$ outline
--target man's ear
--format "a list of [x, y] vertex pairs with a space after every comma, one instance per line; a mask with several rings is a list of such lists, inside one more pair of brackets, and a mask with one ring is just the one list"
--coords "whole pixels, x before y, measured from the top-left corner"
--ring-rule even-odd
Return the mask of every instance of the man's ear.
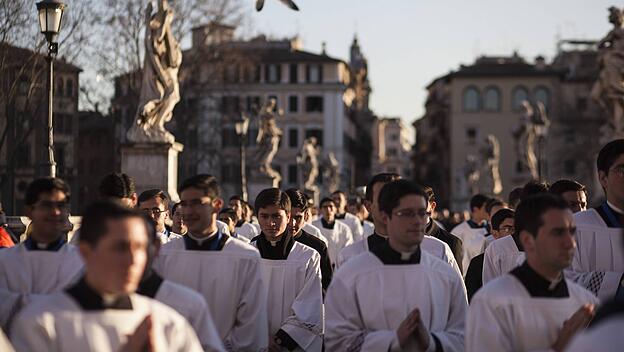
[[364, 200], [363, 205], [364, 203], [365, 208], [367, 209], [369, 213], [372, 212], [372, 202], [368, 200]]
[[224, 203], [222, 199], [220, 198], [215, 198], [212, 202], [212, 206], [215, 210], [215, 213], [218, 214], [218, 213], [222, 208]]
[[387, 214], [383, 211], [380, 212], [381, 216], [381, 219], [383, 224], [387, 226], [390, 220], [390, 218], [388, 214]]
[[437, 204], [435, 201], [431, 201], [430, 203], [429, 201], [429, 212], [433, 212], [432, 213], [435, 211]]
[[521, 231], [520, 234], [519, 238], [522, 245], [524, 249], [530, 251], [534, 251], [536, 245], [534, 236], [532, 235], [527, 231]]
[[607, 181], [608, 173], [606, 173], [603, 171], [598, 171], [598, 178], [601, 185], [604, 190], [606, 191]]
[[138, 197], [136, 193], [137, 192], [133, 193], [131, 197], [130, 197], [132, 205], [132, 208], [136, 208], [138, 204]]

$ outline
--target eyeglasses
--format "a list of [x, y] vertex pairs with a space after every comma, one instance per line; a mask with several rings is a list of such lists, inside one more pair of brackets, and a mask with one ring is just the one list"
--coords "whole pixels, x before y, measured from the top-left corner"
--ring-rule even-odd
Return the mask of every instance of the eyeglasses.
[[507, 225], [508, 226], [501, 226], [498, 231], [502, 233], [507, 233], [509, 234], [514, 232], [516, 227]]
[[150, 208], [141, 209], [141, 211], [147, 215], [153, 215], [160, 216], [160, 214], [165, 212], [167, 210], [162, 210], [158, 208], [154, 208], [148, 209]]
[[619, 165], [621, 166], [617, 166], [609, 170], [610, 172], [614, 172], [618, 177], [620, 177], [624, 178], [624, 165]]
[[47, 211], [51, 211], [55, 209], [58, 209], [62, 211], [66, 211], [68, 210], [70, 206], [69, 202], [65, 201], [58, 202], [50, 201], [41, 201], [34, 206], [38, 207], [43, 210]]
[[182, 201], [179, 203], [179, 207], [184, 208], [196, 208], [202, 206], [211, 204], [211, 200], [203, 201], [200, 199], [195, 199], [187, 201]]
[[417, 217], [421, 219], [427, 219], [431, 217], [431, 212], [424, 210], [415, 211], [411, 209], [403, 209], [405, 210], [400, 210], [394, 213], [394, 215], [402, 219], [412, 219]]

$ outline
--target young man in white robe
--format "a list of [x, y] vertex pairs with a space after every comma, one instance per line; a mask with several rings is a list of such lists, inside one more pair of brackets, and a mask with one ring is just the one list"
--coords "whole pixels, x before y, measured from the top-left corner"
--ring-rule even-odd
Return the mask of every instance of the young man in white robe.
[[333, 199], [337, 209], [336, 215], [336, 219], [342, 222], [348, 226], [351, 232], [354, 241], [358, 241], [363, 239], [363, 228], [359, 218], [356, 216], [347, 212], [346, 210], [347, 202], [346, 194], [339, 190], [331, 193], [331, 199]]
[[[345, 262], [361, 253], [372, 250], [373, 248], [387, 241], [386, 228], [382, 221], [381, 215], [378, 205], [378, 198], [381, 188], [387, 183], [400, 179], [400, 175], [393, 173], [381, 173], [374, 176], [366, 187], [366, 198], [365, 205], [367, 206], [375, 224], [375, 232], [363, 240], [354, 243], [346, 247], [338, 253], [337, 266], [344, 264]], [[448, 263], [461, 275], [458, 265], [449, 246], [437, 238], [425, 235], [420, 247], [434, 256]]]
[[489, 198], [481, 194], [477, 194], [472, 197], [470, 201], [471, 218], [460, 223], [451, 230], [451, 233], [461, 239], [463, 252], [462, 257], [462, 273], [465, 274], [472, 258], [484, 252], [486, 247], [486, 238], [485, 236], [488, 232], [487, 221], [489, 217], [486, 208], [486, 203]]
[[558, 196], [550, 194], [540, 194], [523, 199], [515, 210], [515, 227], [526, 254], [526, 261], [509, 273], [495, 279], [485, 285], [476, 293], [471, 302], [466, 327], [466, 351], [525, 351], [546, 350], [563, 351], [575, 334], [587, 326], [593, 315], [594, 305], [598, 303], [598, 299], [586, 289], [565, 278], [563, 272], [571, 263], [574, 255], [576, 226], [571, 212], [566, 201]]
[[295, 240], [288, 229], [290, 219], [291, 203], [288, 195], [277, 188], [269, 188], [260, 192], [254, 202], [259, 223], [261, 227], [261, 234], [250, 241], [260, 251], [264, 279], [267, 284], [268, 294], [267, 308], [269, 317], [269, 351], [275, 351], [303, 351], [320, 352], [322, 348], [323, 322], [323, 304], [320, 265], [320, 256], [317, 251]]
[[242, 241], [245, 243], [249, 243], [250, 241], [246, 236], [241, 235], [237, 232], [236, 223], [236, 218], [235, 211], [231, 208], [224, 208], [219, 211], [218, 217], [218, 221], [225, 223], [228, 227], [229, 233], [232, 237]]
[[83, 264], [76, 247], [65, 243], [63, 237], [70, 204], [70, 190], [68, 185], [59, 178], [41, 178], [33, 181], [26, 190], [25, 203], [25, 213], [31, 220], [32, 231], [29, 237], [23, 242], [11, 247], [0, 250], [0, 325], [7, 332], [11, 321], [20, 309], [38, 295], [58, 292], [77, 279], [82, 268]]
[[421, 187], [407, 180], [397, 180], [383, 186], [379, 196], [379, 209], [388, 234], [388, 240], [366, 252], [360, 254], [342, 265], [334, 276], [326, 297], [326, 350], [331, 351], [463, 351], [464, 339], [464, 327], [467, 305], [465, 290], [461, 277], [452, 267], [420, 248], [430, 214], [427, 210], [427, 195]]
[[336, 265], [338, 257], [338, 253], [344, 248], [354, 242], [352, 232], [346, 224], [336, 219], [337, 209], [335, 202], [332, 198], [323, 198], [320, 202], [320, 209], [322, 216], [318, 219], [312, 222], [312, 225], [316, 226], [321, 232], [323, 236], [327, 239], [328, 243], [327, 242], [329, 257], [333, 267]]
[[624, 285], [619, 284], [624, 280], [624, 252], [616, 249], [622, 248], [624, 224], [624, 139], [619, 139], [606, 144], [599, 153], [597, 159], [598, 178], [606, 196], [606, 202], [597, 207], [574, 214], [578, 230], [576, 235], [577, 247], [575, 256], [568, 274], [578, 283], [592, 291], [602, 300], [608, 300], [615, 297], [624, 300]]
[[158, 237], [163, 244], [168, 242], [171, 239], [175, 238], [179, 235], [167, 229], [166, 222], [170, 218], [169, 211], [169, 200], [166, 194], [161, 189], [151, 189], [143, 192], [138, 196], [137, 207], [148, 216], [154, 220]]
[[236, 195], [229, 198], [229, 206], [234, 212], [235, 216], [234, 223], [235, 221], [234, 230], [230, 230], [231, 235], [235, 233], [239, 236], [250, 240], [259, 234], [258, 228], [252, 224], [246, 221], [244, 217], [244, 210], [245, 206], [244, 201], [240, 196]]
[[255, 247], [232, 238], [217, 227], [217, 215], [223, 204], [216, 179], [210, 175], [197, 175], [184, 181], [179, 188], [181, 212], [190, 232], [182, 238], [173, 240], [163, 246], [154, 264], [154, 269], [164, 278], [194, 289], [205, 298], [220, 336], [227, 351], [258, 351], [268, 347], [268, 335], [265, 285], [263, 281], [260, 255]]
[[185, 319], [174, 310], [159, 302], [135, 293], [147, 262], [148, 234], [148, 220], [139, 212], [109, 201], [94, 203], [84, 211], [79, 248], [85, 264], [84, 274], [79, 281], [63, 291], [36, 299], [17, 316], [11, 330], [11, 341], [17, 351], [104, 351], [147, 350], [156, 349], [170, 351], [202, 351], [201, 346], [193, 330]]
[[136, 293], [156, 300], [174, 309], [187, 320], [194, 330], [199, 340], [204, 351], [225, 351], [206, 302], [202, 295], [195, 291], [187, 287], [162, 278], [152, 267], [152, 263], [157, 256], [161, 248], [162, 243], [156, 230], [156, 223], [150, 223], [148, 227], [148, 259], [145, 271], [137, 289]]

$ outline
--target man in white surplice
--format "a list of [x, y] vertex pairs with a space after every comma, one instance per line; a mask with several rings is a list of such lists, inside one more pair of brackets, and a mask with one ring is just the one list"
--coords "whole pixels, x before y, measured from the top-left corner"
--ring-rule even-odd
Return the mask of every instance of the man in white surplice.
[[617, 297], [624, 299], [624, 284], [622, 284], [624, 269], [624, 254], [620, 249], [624, 240], [623, 228], [624, 220], [624, 139], [619, 139], [606, 144], [598, 154], [597, 161], [598, 179], [606, 194], [606, 202], [597, 207], [574, 214], [578, 230], [576, 236], [577, 250], [570, 270], [567, 274], [580, 284], [596, 294], [602, 301]]
[[85, 264], [84, 274], [79, 281], [63, 291], [37, 298], [19, 313], [11, 329], [11, 340], [17, 351], [41, 352], [46, 351], [101, 351], [105, 352], [150, 350], [155, 349], [166, 351], [203, 351], [195, 333], [184, 317], [162, 303], [135, 293], [147, 262], [148, 234], [148, 220], [140, 212], [110, 201], [91, 204], [83, 213], [79, 250]]
[[214, 176], [202, 174], [190, 178], [184, 181], [179, 188], [181, 212], [189, 230], [186, 236], [172, 240], [163, 246], [154, 264], [154, 269], [165, 278], [196, 290], [205, 298], [217, 328], [227, 351], [256, 351], [265, 349], [268, 344], [268, 335], [265, 285], [263, 281], [260, 256], [256, 248], [233, 238], [221, 231], [216, 224], [217, 215], [223, 204], [219, 196], [219, 186]]
[[576, 229], [572, 214], [566, 201], [557, 195], [547, 194], [538, 194], [522, 200], [516, 209], [515, 218], [515, 226], [526, 255], [526, 261], [520, 266], [486, 284], [473, 297], [470, 305], [466, 327], [466, 351], [524, 351], [547, 350], [563, 351], [574, 335], [588, 324], [593, 315], [594, 306], [599, 300], [589, 291], [564, 277], [563, 270], [571, 264], [574, 254]]
[[260, 235], [251, 240], [251, 244], [257, 247], [262, 258], [263, 275], [268, 288], [268, 302], [267, 307], [269, 318], [269, 351], [286, 349], [290, 350], [320, 352], [322, 345], [323, 323], [322, 291], [320, 265], [320, 256], [317, 251], [295, 240], [287, 228], [291, 214], [291, 201], [287, 194], [276, 188], [269, 188], [260, 192], [254, 202], [261, 231]]
[[336, 219], [342, 222], [348, 226], [352, 234], [353, 240], [356, 241], [363, 239], [363, 228], [359, 218], [356, 216], [347, 212], [346, 209], [347, 203], [347, 199], [346, 195], [343, 191], [337, 190], [331, 194], [331, 199], [333, 199], [337, 209], [336, 215]]
[[335, 266], [338, 258], [338, 254], [342, 249], [351, 244], [354, 243], [353, 235], [349, 227], [344, 223], [336, 219], [337, 209], [335, 201], [331, 198], [326, 197], [326, 198], [321, 199], [319, 206], [322, 216], [316, 220], [312, 222], [312, 225], [318, 228], [321, 232], [323, 236], [327, 241], [328, 252], [332, 265]]
[[41, 178], [33, 181], [26, 190], [25, 205], [25, 213], [31, 220], [32, 232], [25, 242], [18, 244], [13, 247], [0, 250], [0, 326], [7, 331], [11, 321], [17, 311], [30, 302], [32, 298], [40, 294], [46, 294], [60, 291], [77, 278], [84, 265], [75, 246], [67, 244], [63, 238], [64, 231], [69, 209], [70, 193], [69, 186], [59, 178]]
[[384, 185], [379, 196], [379, 209], [388, 234], [388, 240], [373, 248], [354, 257], [341, 266], [335, 275], [326, 295], [326, 347], [328, 351], [438, 351], [443, 350], [448, 352], [463, 351], [464, 343], [464, 326], [467, 308], [466, 294], [461, 276], [447, 263], [420, 249], [430, 214], [427, 210], [427, 195], [421, 187], [407, 180], [397, 180]]
[[472, 259], [485, 251], [486, 245], [486, 239], [485, 235], [488, 233], [487, 222], [489, 218], [486, 208], [486, 204], [489, 199], [486, 195], [476, 194], [471, 198], [470, 202], [471, 218], [460, 223], [451, 230], [451, 233], [461, 239], [463, 252], [462, 257], [462, 271], [464, 276]]

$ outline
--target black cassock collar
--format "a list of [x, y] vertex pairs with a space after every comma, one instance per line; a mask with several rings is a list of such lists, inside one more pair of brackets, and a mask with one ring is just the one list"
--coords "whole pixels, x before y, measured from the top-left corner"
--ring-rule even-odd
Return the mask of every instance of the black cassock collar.
[[77, 283], [66, 290], [66, 293], [70, 295], [81, 307], [83, 310], [90, 311], [95, 311], [108, 309], [131, 310], [133, 309], [132, 303], [130, 297], [126, 295], [118, 296], [113, 302], [105, 303], [101, 295], [91, 288], [87, 283], [84, 277]]
[[386, 242], [387, 242], [387, 238], [378, 234], [378, 233], [374, 232], [374, 233], [368, 236], [366, 240], [368, 245], [369, 251], [372, 251], [372, 249], [377, 247], [381, 245]]
[[568, 288], [562, 272], [561, 280], [555, 282], [551, 282], [542, 276], [529, 266], [526, 260], [522, 265], [512, 270], [510, 274], [517, 278], [523, 285], [525, 287], [532, 297], [551, 298], [564, 298], [569, 297]]
[[145, 269], [149, 271], [140, 283], [136, 293], [147, 297], [154, 298], [156, 295], [160, 287], [164, 280], [163, 278], [154, 271], [150, 269]]
[[289, 231], [285, 231], [277, 242], [272, 243], [266, 239], [264, 234], [262, 233], [251, 240], [251, 242], [256, 242], [260, 254], [263, 259], [278, 260], [286, 260], [295, 242], [295, 241]]
[[369, 250], [375, 255], [386, 265], [418, 264], [420, 263], [421, 257], [421, 250], [419, 246], [415, 252], [411, 254], [408, 258], [404, 258], [402, 253], [398, 252], [391, 248], [388, 241], [385, 242]]

